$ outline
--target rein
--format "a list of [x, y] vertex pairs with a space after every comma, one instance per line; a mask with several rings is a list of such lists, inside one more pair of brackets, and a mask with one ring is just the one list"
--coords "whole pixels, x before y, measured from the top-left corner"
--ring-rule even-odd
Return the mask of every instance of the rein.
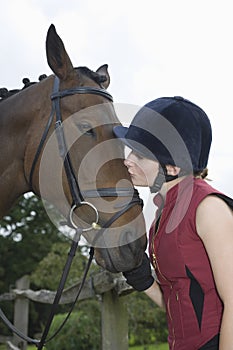
[[[132, 188], [100, 188], [96, 190], [89, 190], [81, 192], [79, 185], [74, 173], [69, 153], [67, 149], [62, 122], [62, 117], [60, 107], [60, 99], [70, 95], [79, 94], [94, 94], [99, 95], [113, 102], [113, 98], [105, 89], [92, 87], [78, 87], [59, 91], [59, 79], [55, 75], [53, 91], [51, 96], [52, 104], [52, 109], [46, 126], [32, 164], [29, 179], [30, 188], [33, 189], [33, 177], [34, 171], [50, 129], [54, 116], [56, 117], [55, 128], [59, 149], [59, 153], [64, 162], [65, 171], [72, 197], [72, 203], [68, 219], [69, 225], [75, 229], [76, 233], [72, 241], [68, 256], [50, 312], [44, 331], [40, 340], [31, 338], [24, 334], [13, 325], [7, 318], [0, 308], [0, 316], [5, 324], [17, 335], [28, 342], [36, 345], [38, 350], [42, 350], [45, 344], [54, 338], [61, 330], [67, 321], [78, 299], [85, 282], [94, 254], [94, 246], [99, 236], [103, 233], [105, 229], [109, 227], [122, 215], [135, 205], [143, 205], [142, 201], [139, 197], [137, 190]], [[89, 253], [89, 257], [80, 286], [75, 299], [64, 321], [51, 337], [47, 338], [48, 333], [61, 297], [69, 272], [70, 268], [78, 246], [80, 238], [82, 233], [91, 230], [96, 230], [97, 233]], [[118, 205], [119, 210], [106, 222], [100, 227], [98, 223], [99, 219], [99, 213], [97, 208], [91, 203], [83, 198], [97, 198], [99, 197], [130, 197], [131, 201], [126, 205], [124, 204]], [[95, 221], [87, 228], [78, 227], [73, 220], [73, 216], [74, 210], [83, 205], [88, 206], [92, 208], [95, 214]]]

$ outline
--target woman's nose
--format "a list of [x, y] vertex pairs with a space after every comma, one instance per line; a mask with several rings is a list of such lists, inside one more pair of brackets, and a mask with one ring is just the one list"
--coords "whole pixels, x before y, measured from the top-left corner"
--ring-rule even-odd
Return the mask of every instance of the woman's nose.
[[127, 157], [124, 161], [124, 165], [128, 168], [130, 165], [130, 163]]

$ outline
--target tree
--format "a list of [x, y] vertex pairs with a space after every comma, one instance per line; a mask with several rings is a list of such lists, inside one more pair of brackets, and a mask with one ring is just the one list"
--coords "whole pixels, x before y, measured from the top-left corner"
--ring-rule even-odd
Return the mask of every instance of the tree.
[[[87, 302], [82, 302], [78, 311], [73, 312], [59, 335], [46, 345], [46, 350], [55, 350], [59, 349], [66, 350], [99, 350], [101, 347], [101, 325], [100, 310], [98, 302], [94, 300], [91, 300]], [[56, 331], [64, 319], [65, 315], [60, 314], [55, 316], [55, 318], [51, 328], [51, 334]]]
[[[39, 263], [48, 253], [55, 242], [64, 242], [68, 240], [59, 233], [57, 229], [50, 220], [47, 215], [42, 202], [38, 197], [31, 195], [21, 196], [8, 215], [3, 218], [0, 222], [0, 293], [7, 292], [14, 284], [16, 280], [26, 274], [29, 276]], [[13, 303], [1, 303], [1, 306], [10, 319], [12, 317]], [[3, 334], [7, 332], [6, 328], [0, 322], [0, 333]], [[34, 315], [33, 303], [29, 311]]]
[[[37, 289], [44, 288], [51, 290], [56, 290], [58, 286], [70, 247], [70, 242], [60, 242], [58, 243], [54, 243], [49, 253], [40, 262], [32, 274], [30, 279]], [[71, 286], [81, 279], [87, 263], [87, 247], [83, 246], [77, 249], [75, 257], [74, 256], [65, 287]], [[47, 319], [51, 306], [39, 304], [35, 304], [34, 307], [37, 311], [37, 317], [31, 320], [31, 328], [39, 332], [42, 330]], [[65, 313], [69, 311], [70, 305], [60, 305], [58, 308], [57, 313]], [[99, 270], [99, 267], [94, 263], [90, 266], [89, 274], [92, 274]], [[90, 310], [85, 318], [86, 322], [93, 319], [94, 315]], [[78, 307], [82, 311], [85, 304], [83, 301]], [[64, 315], [62, 316], [57, 316], [58, 320], [65, 317]], [[90, 301], [92, 306], [94, 302]], [[88, 305], [89, 301], [86, 302]], [[82, 325], [82, 320], [80, 322]]]
[[[39, 263], [36, 268], [31, 275], [31, 282], [38, 288], [46, 288], [52, 290], [56, 290], [64, 267], [66, 262], [67, 257], [70, 247], [70, 242], [57, 242], [53, 244], [50, 251]], [[66, 285], [66, 287], [70, 286], [74, 284], [81, 279], [83, 273], [87, 262], [87, 258], [86, 253], [87, 247], [81, 246], [77, 248], [75, 257], [73, 259]], [[89, 273], [93, 273], [100, 269], [94, 264], [92, 264]]]
[[127, 300], [128, 313], [129, 317], [129, 339], [130, 345], [140, 345], [153, 344], [157, 342], [166, 342], [168, 333], [167, 326], [165, 311], [155, 305], [156, 304], [143, 293], [136, 292], [126, 296]]
[[35, 269], [37, 265], [48, 253], [55, 242], [62, 242], [66, 241], [65, 237], [59, 233], [57, 229], [48, 217], [44, 208], [42, 201], [37, 197], [33, 195], [28, 196], [22, 196], [7, 216], [4, 217], [0, 222], [1, 229], [0, 232], [0, 278], [0, 293], [8, 291], [9, 287], [19, 278], [26, 274], [30, 274]]

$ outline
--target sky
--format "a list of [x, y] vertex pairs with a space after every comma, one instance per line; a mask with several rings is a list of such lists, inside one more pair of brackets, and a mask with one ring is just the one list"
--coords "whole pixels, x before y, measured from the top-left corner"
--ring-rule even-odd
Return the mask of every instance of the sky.
[[[22, 80], [26, 76], [32, 81], [38, 81], [39, 75], [44, 73], [48, 75], [52, 73], [47, 63], [45, 49], [45, 39], [50, 24], [54, 24], [59, 35], [63, 41], [74, 66], [87, 66], [94, 71], [103, 64], [108, 64], [111, 81], [108, 91], [113, 95], [115, 103], [141, 106], [153, 99], [164, 96], [182, 96], [201, 106], [210, 118], [213, 130], [213, 140], [209, 162], [209, 176], [212, 180], [211, 185], [233, 197], [232, 179], [233, 173], [232, 101], [233, 67], [233, 34], [232, 5], [230, 0], [147, 0], [142, 1], [132, 0], [82, 0], [20, 0], [0, 1], [0, 20], [1, 26], [0, 55], [0, 86], [10, 89], [23, 87]], [[130, 120], [121, 120], [125, 123]]]

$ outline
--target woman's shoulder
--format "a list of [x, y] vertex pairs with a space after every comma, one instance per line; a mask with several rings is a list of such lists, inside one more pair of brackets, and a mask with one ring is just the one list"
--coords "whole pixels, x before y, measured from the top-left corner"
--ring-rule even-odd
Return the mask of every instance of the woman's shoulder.
[[214, 206], [219, 205], [225, 207], [226, 205], [232, 209], [233, 211], [233, 199], [223, 193], [210, 185], [208, 182], [202, 179], [195, 179], [194, 182], [193, 195], [194, 197], [198, 197], [200, 198], [200, 202], [204, 201], [203, 207], [204, 206], [208, 206], [213, 204]]
[[[196, 215], [196, 227], [199, 234], [202, 238], [203, 233], [214, 230], [218, 227], [223, 229], [224, 226], [228, 224], [233, 230], [233, 203], [232, 199], [224, 195], [220, 195], [211, 193], [211, 194], [206, 196], [200, 203], [197, 208]], [[225, 199], [227, 198], [231, 201], [230, 205]]]

